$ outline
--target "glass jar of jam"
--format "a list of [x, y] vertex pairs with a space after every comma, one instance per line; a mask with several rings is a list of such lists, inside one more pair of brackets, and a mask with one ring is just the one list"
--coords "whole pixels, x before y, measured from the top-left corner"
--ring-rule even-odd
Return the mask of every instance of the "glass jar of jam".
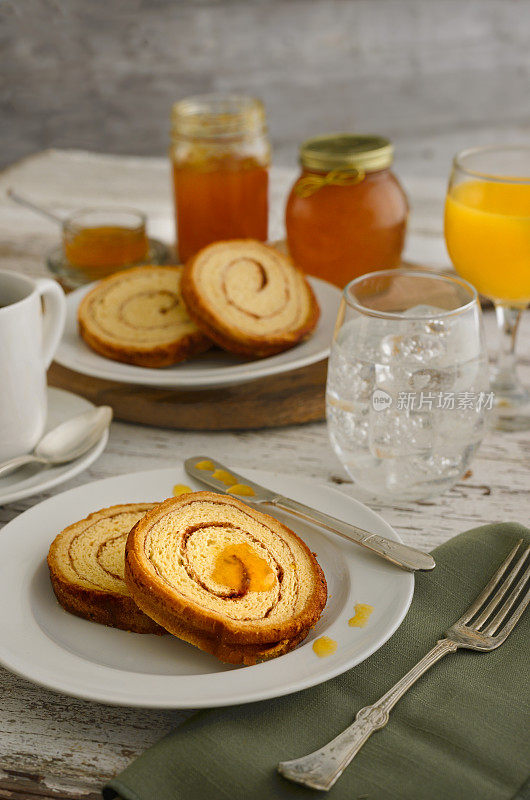
[[292, 188], [286, 207], [286, 226], [289, 251], [295, 263], [305, 271], [342, 287], [355, 277], [374, 270], [397, 267], [400, 263], [404, 242], [408, 211], [406, 195], [390, 168], [393, 158], [393, 148], [389, 140], [379, 136], [367, 135], [333, 134], [310, 139], [303, 143], [300, 149], [301, 174]]
[[268, 168], [270, 160], [270, 150], [263, 104], [256, 98], [234, 95], [205, 95], [185, 99], [174, 104], [172, 114], [172, 143], [170, 153], [172, 162], [178, 250], [181, 261], [186, 261], [203, 247], [216, 241], [237, 238], [253, 238], [265, 241], [268, 235]]

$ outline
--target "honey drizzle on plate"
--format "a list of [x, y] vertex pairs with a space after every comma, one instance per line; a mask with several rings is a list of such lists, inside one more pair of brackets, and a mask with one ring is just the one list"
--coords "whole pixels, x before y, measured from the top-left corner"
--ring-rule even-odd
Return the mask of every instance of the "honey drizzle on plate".
[[326, 657], [332, 655], [336, 651], [338, 646], [336, 641], [327, 636], [322, 636], [315, 640], [312, 646], [313, 650], [318, 657]]
[[348, 624], [351, 627], [365, 627], [371, 614], [374, 611], [373, 606], [366, 604], [360, 603], [356, 603], [354, 609], [355, 607], [355, 613], [353, 617], [349, 619]]
[[191, 493], [194, 491], [188, 485], [180, 484], [176, 484], [173, 488], [173, 496], [178, 496], [189, 493]]

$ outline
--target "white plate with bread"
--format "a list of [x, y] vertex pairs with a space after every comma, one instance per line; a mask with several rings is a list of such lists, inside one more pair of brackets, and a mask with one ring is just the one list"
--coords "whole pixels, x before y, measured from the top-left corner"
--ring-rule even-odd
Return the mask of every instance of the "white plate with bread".
[[65, 329], [55, 360], [64, 367], [94, 377], [132, 384], [173, 388], [193, 388], [225, 386], [297, 369], [322, 360], [328, 356], [340, 299], [340, 290], [325, 281], [305, 277], [284, 254], [267, 245], [251, 240], [237, 240], [230, 242], [220, 242], [205, 248], [185, 266], [138, 267], [120, 272], [104, 280], [72, 292], [67, 298], [67, 317]]
[[[57, 495], [24, 512], [3, 528], [0, 572], [0, 663], [11, 671], [52, 690], [103, 703], [154, 708], [194, 708], [229, 705], [285, 695], [321, 683], [365, 660], [391, 636], [406, 615], [412, 597], [415, 578], [350, 543], [276, 510], [270, 517], [244, 504], [244, 500], [202, 491], [178, 464], [172, 468], [129, 474], [90, 483]], [[243, 470], [248, 478], [330, 514], [399, 541], [399, 537], [384, 520], [364, 505], [327, 486], [255, 470]]]

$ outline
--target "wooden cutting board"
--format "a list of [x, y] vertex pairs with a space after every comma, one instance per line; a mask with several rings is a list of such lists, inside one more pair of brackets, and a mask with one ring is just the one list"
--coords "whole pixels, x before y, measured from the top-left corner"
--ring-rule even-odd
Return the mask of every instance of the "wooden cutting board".
[[203, 430], [220, 431], [278, 427], [323, 420], [325, 416], [325, 388], [327, 369], [327, 359], [297, 370], [235, 386], [198, 390], [182, 390], [148, 387], [115, 382], [88, 376], [69, 370], [54, 362], [48, 372], [48, 384], [80, 395], [97, 405], [111, 405], [117, 419], [159, 427], [187, 430]]
[[[320, 421], [325, 418], [325, 388], [327, 373], [327, 359], [297, 370], [228, 387], [196, 390], [190, 389], [181, 390], [140, 386], [110, 381], [81, 374], [70, 370], [54, 362], [48, 372], [48, 384], [80, 395], [97, 405], [111, 405], [116, 419], [159, 427], [186, 430], [209, 430], [216, 431], [270, 428]], [[286, 253], [286, 244], [283, 240], [271, 243], [280, 250]], [[63, 285], [67, 293], [71, 290]]]

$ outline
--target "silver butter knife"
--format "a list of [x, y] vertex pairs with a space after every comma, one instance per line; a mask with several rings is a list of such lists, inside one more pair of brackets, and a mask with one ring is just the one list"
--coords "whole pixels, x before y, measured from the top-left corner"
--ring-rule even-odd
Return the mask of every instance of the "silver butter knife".
[[[435, 561], [431, 555], [417, 549], [375, 534], [326, 514], [266, 488], [240, 475], [209, 456], [196, 456], [186, 459], [185, 464], [186, 472], [192, 477], [219, 492], [231, 494], [249, 504], [272, 506], [325, 529], [343, 538], [362, 546], [394, 564], [408, 571], [431, 570], [435, 567]], [[213, 476], [218, 469], [233, 477], [233, 486], [238, 484], [248, 487], [253, 491], [252, 495], [242, 495], [231, 492], [229, 483]], [[203, 469], [196, 466], [202, 462], [209, 462], [213, 468]]]

